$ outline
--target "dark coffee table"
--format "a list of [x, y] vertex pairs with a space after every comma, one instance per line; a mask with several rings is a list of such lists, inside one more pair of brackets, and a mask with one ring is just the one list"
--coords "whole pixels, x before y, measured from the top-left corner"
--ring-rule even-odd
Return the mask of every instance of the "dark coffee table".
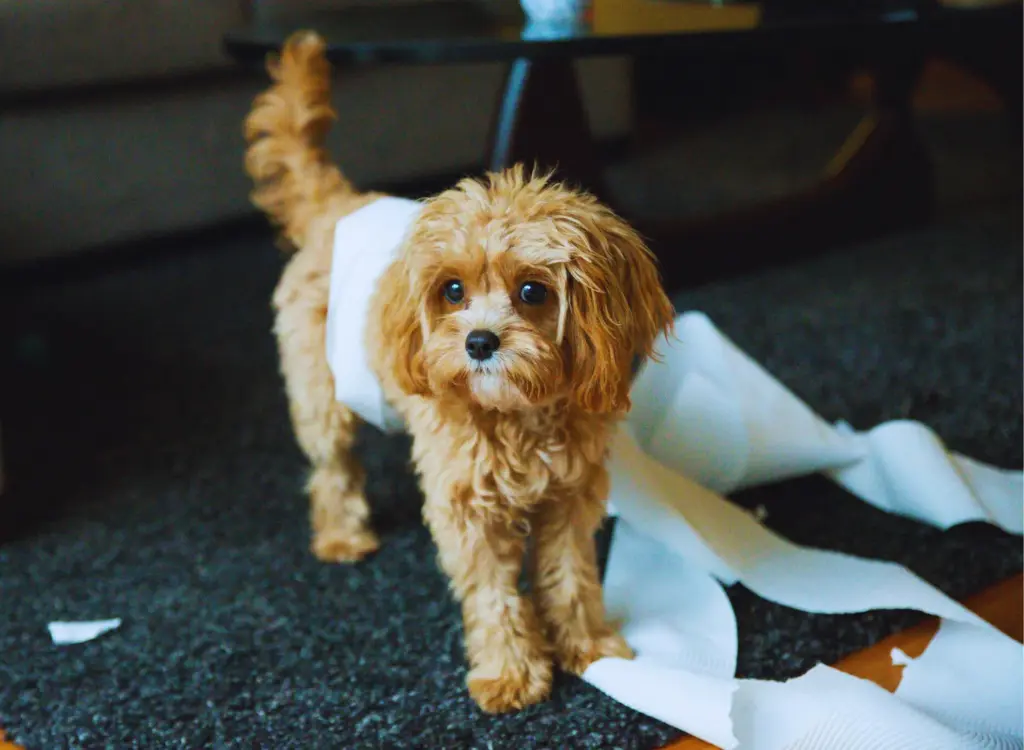
[[984, 73], [1008, 94], [1008, 106], [1020, 108], [1021, 6], [1017, 4], [959, 11], [921, 0], [769, 0], [753, 5], [748, 24], [736, 28], [732, 15], [722, 13], [723, 27], [702, 25], [700, 30], [661, 20], [647, 27], [632, 22], [628, 29], [602, 19], [602, 0], [595, 0], [592, 20], [571, 28], [533, 28], [520, 17], [491, 16], [478, 2], [446, 1], [400, 7], [364, 7], [302, 15], [271, 23], [257, 23], [226, 35], [225, 48], [239, 62], [260, 67], [293, 30], [314, 28], [327, 40], [329, 60], [336, 65], [432, 64], [506, 61], [509, 65], [505, 86], [497, 103], [487, 167], [493, 171], [520, 161], [558, 169], [560, 176], [607, 197], [573, 66], [575, 58], [603, 55], [681, 56], [704, 61], [727, 58], [737, 50], [750, 55], [829, 54], [857, 61], [876, 75], [875, 106], [827, 168], [820, 183], [801, 193], [727, 214], [655, 226], [627, 216], [651, 239], [671, 286], [803, 254], [925, 220], [930, 215], [933, 193], [930, 159], [915, 132], [909, 100], [924, 61], [933, 56], [953, 57]]

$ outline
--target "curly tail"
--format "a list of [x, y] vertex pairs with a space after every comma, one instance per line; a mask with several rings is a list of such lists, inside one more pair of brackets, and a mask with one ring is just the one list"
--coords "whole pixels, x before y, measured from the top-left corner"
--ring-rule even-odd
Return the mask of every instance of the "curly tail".
[[331, 161], [324, 147], [325, 137], [336, 116], [330, 103], [331, 67], [325, 57], [323, 40], [314, 32], [298, 32], [289, 37], [280, 54], [268, 58], [267, 70], [275, 84], [256, 97], [245, 123], [245, 135], [248, 145], [245, 157], [245, 167], [255, 186], [250, 198], [281, 231], [282, 238], [294, 248], [303, 247], [310, 222], [325, 211], [325, 205], [335, 197], [353, 195], [357, 192]]

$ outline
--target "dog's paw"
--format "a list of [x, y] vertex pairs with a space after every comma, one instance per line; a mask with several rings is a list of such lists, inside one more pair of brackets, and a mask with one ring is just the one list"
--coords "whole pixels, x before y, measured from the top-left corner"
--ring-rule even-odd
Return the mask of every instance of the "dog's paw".
[[331, 563], [349, 563], [359, 561], [379, 549], [379, 540], [373, 532], [367, 529], [352, 531], [343, 531], [331, 529], [316, 532], [313, 538], [311, 549], [314, 555], [321, 561]]
[[500, 674], [495, 675], [493, 669], [486, 664], [472, 669], [467, 678], [467, 684], [471, 697], [484, 712], [491, 714], [507, 713], [546, 700], [550, 693], [552, 682], [552, 664], [544, 659], [513, 665], [506, 664]]
[[559, 665], [564, 671], [581, 676], [592, 663], [602, 658], [609, 657], [628, 659], [634, 659], [633, 652], [621, 635], [614, 632], [597, 638], [563, 639], [555, 644], [556, 655]]

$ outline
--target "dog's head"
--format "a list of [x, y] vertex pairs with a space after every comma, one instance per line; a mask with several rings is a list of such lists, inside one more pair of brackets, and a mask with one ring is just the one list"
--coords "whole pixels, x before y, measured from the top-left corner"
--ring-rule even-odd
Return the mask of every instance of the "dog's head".
[[633, 357], [650, 355], [657, 335], [672, 326], [672, 308], [662, 288], [652, 255], [634, 230], [595, 199], [517, 168], [489, 176], [486, 181], [466, 180], [426, 203], [384, 285], [380, 326], [385, 358], [399, 386], [407, 393], [428, 396], [457, 395], [490, 410], [521, 411], [566, 397], [587, 412], [611, 414], [627, 410]]

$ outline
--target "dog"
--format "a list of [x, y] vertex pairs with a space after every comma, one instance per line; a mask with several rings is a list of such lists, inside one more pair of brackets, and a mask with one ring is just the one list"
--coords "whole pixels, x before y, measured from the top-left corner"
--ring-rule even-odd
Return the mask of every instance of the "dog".
[[[653, 356], [656, 339], [671, 332], [674, 311], [663, 289], [654, 257], [635, 230], [592, 196], [520, 166], [466, 180], [426, 200], [369, 294], [363, 345], [380, 387], [412, 438], [412, 459], [424, 497], [423, 517], [437, 546], [439, 562], [462, 609], [469, 695], [488, 714], [517, 710], [549, 697], [555, 665], [578, 676], [601, 657], [633, 658], [630, 649], [605, 616], [593, 537], [605, 515], [610, 483], [606, 463], [610, 435], [627, 411], [634, 360]], [[334, 376], [325, 355], [334, 231], [339, 222], [386, 196], [357, 190], [327, 156], [323, 140], [335, 116], [330, 101], [331, 70], [322, 39], [313, 32], [298, 32], [266, 64], [273, 84], [256, 98], [246, 121], [246, 169], [254, 184], [251, 200], [268, 216], [290, 256], [273, 295], [276, 340], [295, 435], [312, 466], [309, 482], [313, 554], [327, 563], [357, 561], [379, 548], [363, 491], [364, 473], [351, 451], [360, 417], [335, 397]], [[524, 564], [531, 574], [531, 593], [521, 594], [518, 583]]]

